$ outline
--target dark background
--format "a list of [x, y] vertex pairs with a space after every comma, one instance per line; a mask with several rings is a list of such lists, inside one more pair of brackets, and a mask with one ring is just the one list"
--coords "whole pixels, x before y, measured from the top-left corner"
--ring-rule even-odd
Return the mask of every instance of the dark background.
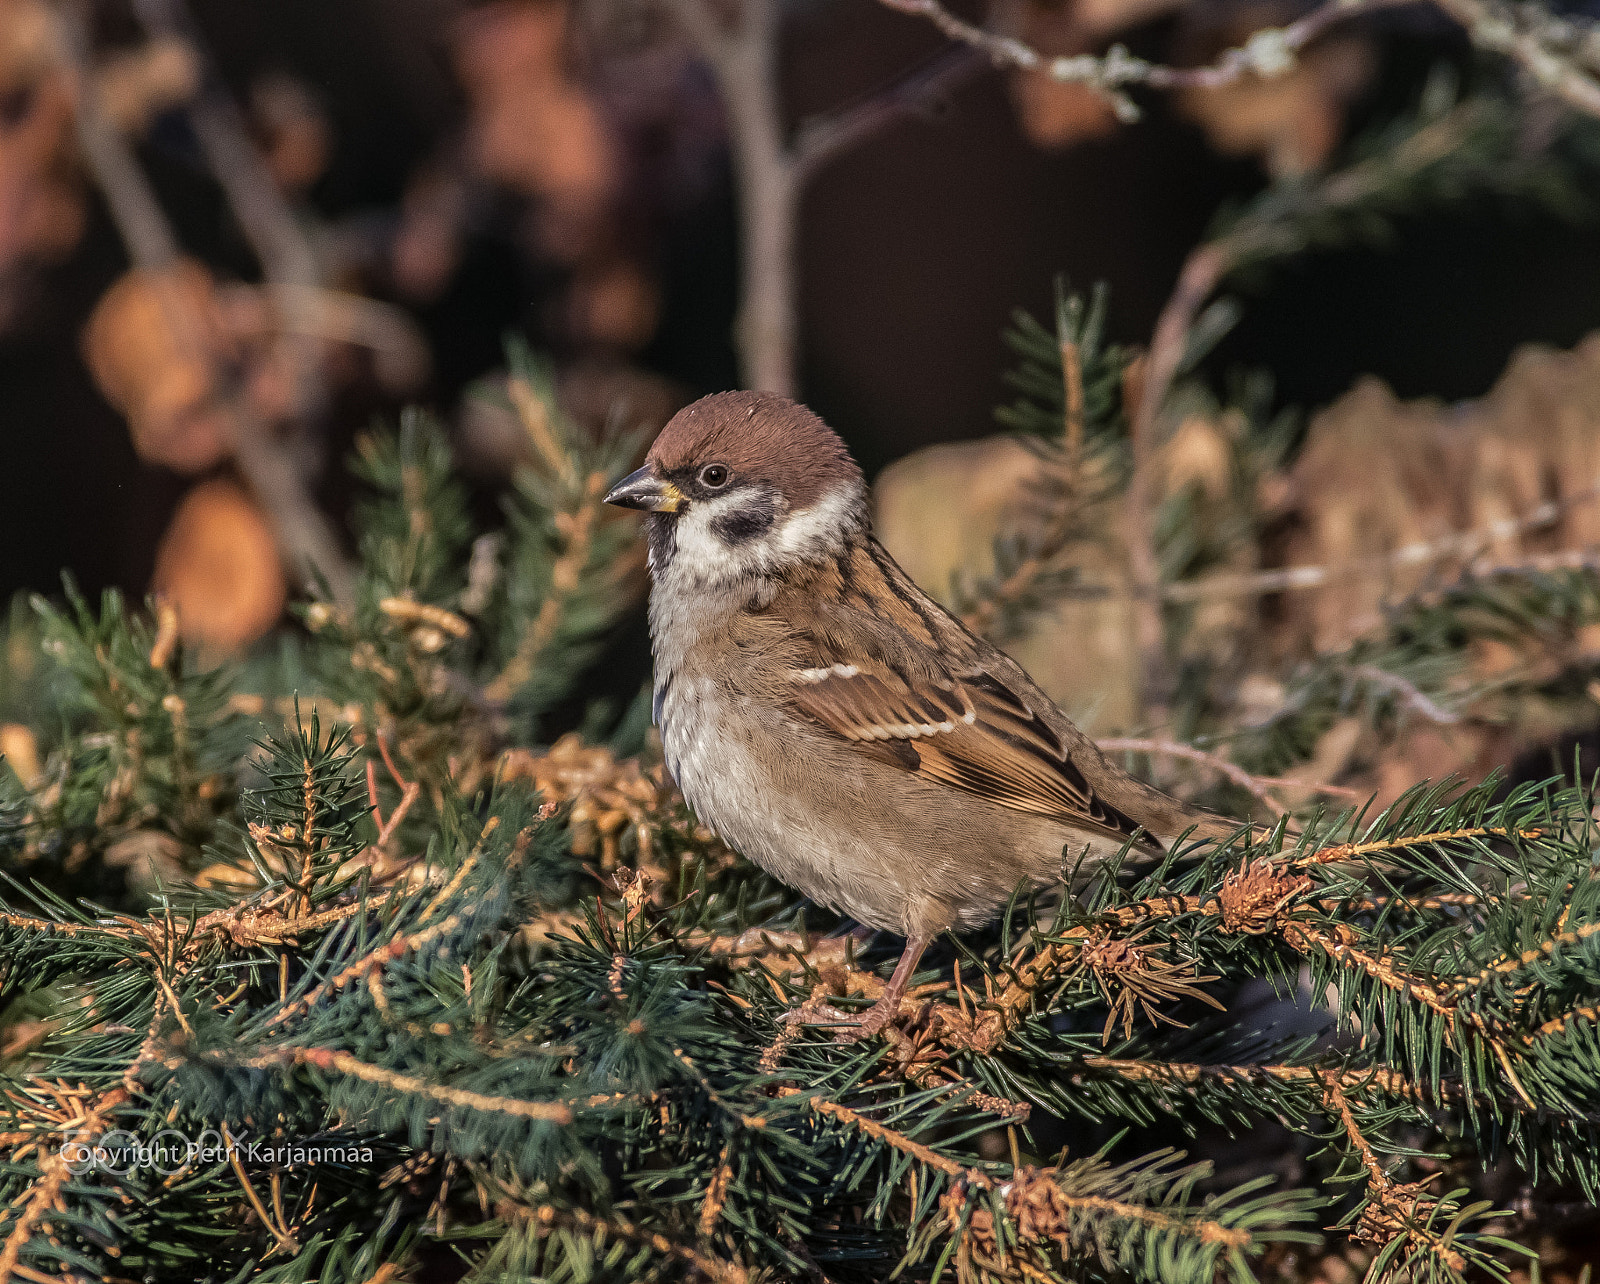
[[[869, 473], [924, 443], [989, 434], [1009, 357], [1000, 337], [1015, 307], [1046, 315], [1056, 273], [1079, 285], [1109, 282], [1113, 338], [1144, 342], [1183, 260], [1221, 208], [1256, 191], [1265, 180], [1254, 162], [1222, 159], [1157, 99], [1143, 122], [1060, 151], [1036, 147], [1022, 135], [1002, 76], [985, 70], [955, 92], [936, 119], [902, 122], [831, 164], [807, 191], [800, 254], [803, 394], [849, 441]], [[1600, 230], [1543, 212], [1477, 203], [1444, 218], [1403, 219], [1391, 244], [1305, 256], [1251, 284], [1245, 318], [1212, 365], [1272, 370], [1280, 403], [1314, 410], [1371, 372], [1406, 396], [1471, 397], [1487, 389], [1519, 343], [1569, 346], [1600, 324]], [[157, 541], [186, 482], [135, 457], [124, 425], [87, 378], [76, 338], [91, 307], [127, 261], [98, 202], [76, 253], [44, 274], [20, 319], [0, 335], [0, 591], [57, 590], [64, 566], [88, 589], [146, 590]], [[383, 226], [419, 165], [452, 145], [465, 111], [443, 44], [440, 11], [420, 0], [200, 0], [194, 10], [229, 85], [242, 95], [262, 72], [287, 71], [316, 90], [331, 121], [335, 151], [310, 200], [324, 220]], [[730, 331], [736, 294], [736, 221], [724, 147], [713, 137], [710, 180], [654, 221], [648, 252], [662, 286], [660, 325], [634, 359], [697, 395], [737, 383]], [[562, 270], [528, 259], [513, 234], [517, 211], [489, 200], [446, 291], [414, 312], [435, 351], [436, 376], [425, 397], [449, 414], [469, 381], [502, 363], [502, 335], [514, 329], [562, 357], [562, 339], [544, 321]], [[933, 29], [861, 0], [827, 0], [792, 18], [784, 56], [787, 107], [794, 122], [867, 93], [941, 47]], [[141, 151], [187, 247], [225, 274], [250, 279], [256, 269], [179, 119], [158, 124]], [[1350, 128], [1404, 100], [1441, 47], [1440, 31], [1393, 33]], [[357, 429], [396, 408], [359, 392], [335, 409], [326, 455], [336, 461]], [[1160, 22], [1132, 35], [1132, 45], [1159, 53], [1170, 33]], [[115, 43], [133, 29], [113, 8], [102, 16], [102, 35]], [[687, 96], [715, 117], [715, 94], [705, 77]], [[326, 499], [341, 504], [340, 468], [327, 468]]]

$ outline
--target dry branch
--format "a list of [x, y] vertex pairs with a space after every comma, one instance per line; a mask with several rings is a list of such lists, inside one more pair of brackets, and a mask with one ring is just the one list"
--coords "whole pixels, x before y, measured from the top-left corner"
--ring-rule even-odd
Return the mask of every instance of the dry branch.
[[[174, 297], [167, 306], [169, 325], [201, 362], [214, 369], [224, 398], [231, 434], [229, 445], [238, 467], [268, 515], [284, 560], [300, 574], [321, 573], [336, 601], [349, 603], [354, 593], [353, 576], [330, 523], [315, 506], [293, 462], [271, 437], [270, 429], [254, 413], [235, 373], [221, 368], [205, 341], [193, 331], [186, 303]], [[127, 144], [101, 111], [94, 79], [89, 73], [85, 34], [75, 19], [62, 13], [56, 17], [56, 46], [74, 84], [76, 128], [80, 147], [133, 263], [161, 281], [163, 272], [179, 261], [180, 247], [147, 179]]]
[[[879, 0], [889, 8], [927, 19], [949, 38], [983, 52], [997, 65], [1042, 72], [1057, 81], [1084, 85], [1109, 97], [1124, 120], [1137, 118], [1137, 109], [1121, 91], [1129, 85], [1160, 89], [1212, 89], [1232, 84], [1249, 73], [1268, 80], [1293, 70], [1297, 54], [1331, 28], [1375, 11], [1410, 4], [1417, 0], [1329, 0], [1286, 27], [1258, 29], [1242, 46], [1228, 50], [1207, 67], [1177, 68], [1155, 64], [1131, 55], [1119, 44], [1104, 55], [1047, 56], [1020, 40], [964, 21], [935, 0]], [[1430, 0], [1438, 9], [1463, 26], [1474, 45], [1509, 56], [1539, 84], [1578, 110], [1600, 117], [1600, 83], [1584, 66], [1555, 49], [1547, 33], [1512, 9], [1483, 0]]]
[[[1296, 566], [1253, 572], [1218, 574], [1194, 580], [1161, 585], [1159, 595], [1163, 601], [1178, 603], [1314, 589], [1345, 579], [1381, 576], [1401, 569], [1421, 567], [1448, 560], [1472, 561], [1490, 546], [1549, 527], [1571, 509], [1600, 498], [1600, 483], [1579, 489], [1556, 500], [1544, 502], [1520, 516], [1493, 521], [1475, 529], [1406, 544], [1384, 555], [1316, 566]], [[1514, 568], [1474, 567], [1479, 575], [1502, 569], [1574, 569], [1593, 564], [1594, 555], [1585, 549], [1556, 555], [1536, 566], [1518, 562]]]
[[1141, 738], [1109, 738], [1096, 741], [1097, 745], [1104, 752], [1127, 752], [1177, 758], [1202, 764], [1216, 771], [1250, 793], [1276, 816], [1281, 816], [1284, 811], [1273, 802], [1268, 792], [1269, 784], [1275, 783], [1253, 775], [1221, 755], [1205, 751], [1192, 746], [1171, 741]]

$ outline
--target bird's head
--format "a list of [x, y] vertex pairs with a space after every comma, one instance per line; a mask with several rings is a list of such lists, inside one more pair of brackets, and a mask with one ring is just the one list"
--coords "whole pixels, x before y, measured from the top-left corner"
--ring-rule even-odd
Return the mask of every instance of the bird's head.
[[866, 492], [862, 474], [839, 437], [810, 410], [775, 394], [738, 391], [710, 395], [683, 409], [666, 425], [649, 452], [645, 465], [618, 483], [606, 496], [607, 503], [648, 512], [651, 562], [657, 576], [676, 563], [703, 582], [724, 582], [781, 574], [800, 563], [832, 557], [867, 524]]

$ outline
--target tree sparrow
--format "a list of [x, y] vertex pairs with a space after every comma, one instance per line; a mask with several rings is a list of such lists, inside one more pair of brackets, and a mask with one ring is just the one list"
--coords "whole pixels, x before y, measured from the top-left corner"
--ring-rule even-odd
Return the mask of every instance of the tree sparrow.
[[873, 1035], [894, 1015], [925, 946], [943, 930], [984, 925], [1023, 880], [1058, 882], [1065, 862], [1105, 860], [1129, 845], [1155, 855], [1185, 832], [1220, 840], [1240, 826], [1191, 809], [1113, 766], [1011, 659], [967, 629], [912, 583], [871, 533], [864, 478], [839, 437], [808, 409], [779, 396], [741, 391], [708, 396], [679, 412], [662, 431], [641, 467], [610, 490], [605, 502], [647, 512], [655, 713], [670, 771], [693, 810], [739, 852], [809, 897], [872, 927], [905, 935], [905, 950], [881, 998], [847, 1037]]

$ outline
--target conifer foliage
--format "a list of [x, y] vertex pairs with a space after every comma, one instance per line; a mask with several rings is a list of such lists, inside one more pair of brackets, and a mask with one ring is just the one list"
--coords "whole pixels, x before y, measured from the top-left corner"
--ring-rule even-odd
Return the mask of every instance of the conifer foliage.
[[[539, 717], [571, 689], [640, 586], [632, 519], [598, 504], [637, 443], [587, 442], [560, 419], [530, 362], [518, 357], [510, 395], [535, 447], [501, 533], [474, 532], [439, 432], [419, 415], [363, 446], [362, 579], [353, 610], [311, 604], [304, 642], [267, 662], [196, 671], [168, 611], [72, 601], [11, 643], [41, 648], [5, 691], [40, 751], [29, 780], [9, 772], [0, 817], [0, 1279], [362, 1281], [413, 1279], [979, 1281], [1295, 1279], [1325, 1243], [1354, 1243], [1377, 1280], [1505, 1278], [1534, 1233], [1504, 1194], [1593, 1196], [1600, 1179], [1600, 903], [1592, 793], [1575, 787], [1420, 786], [1380, 813], [1354, 807], [1175, 851], [1159, 866], [1068, 882], [1079, 894], [1016, 899], [993, 931], [946, 942], [883, 1037], [850, 1046], [791, 1014], [870, 1004], [891, 951], [828, 921], [732, 854], [684, 809], [656, 761], [571, 737], [541, 747]], [[1103, 373], [1097, 307], [1063, 299], [1054, 353], [1087, 369], [1060, 382], [1067, 433], [1049, 447], [1056, 475], [1081, 498], [1115, 486], [1118, 382]], [[1172, 1137], [1279, 1126], [1300, 1175], [1220, 1175]], [[1407, 644], [1459, 647], [1417, 607]], [[1017, 561], [1054, 559], [1075, 537], [1065, 526]], [[1245, 1003], [1265, 983], [1279, 1003]]]

